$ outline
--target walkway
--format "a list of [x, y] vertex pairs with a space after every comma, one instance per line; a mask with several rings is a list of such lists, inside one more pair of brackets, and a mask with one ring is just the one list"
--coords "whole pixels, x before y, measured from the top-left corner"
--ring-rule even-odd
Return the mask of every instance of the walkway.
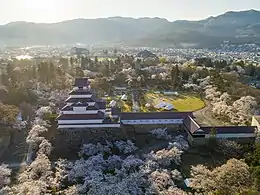
[[219, 120], [212, 116], [212, 107], [209, 102], [205, 102], [206, 104], [206, 105], [203, 109], [193, 112], [193, 113], [195, 117], [197, 122], [203, 126], [216, 126], [225, 125], [225, 123]]

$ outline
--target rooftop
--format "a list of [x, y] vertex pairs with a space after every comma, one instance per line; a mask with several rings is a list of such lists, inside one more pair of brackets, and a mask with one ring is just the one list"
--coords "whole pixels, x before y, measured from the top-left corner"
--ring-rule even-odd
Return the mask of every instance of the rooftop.
[[252, 116], [255, 118], [260, 125], [260, 115], [254, 115], [256, 116]]
[[217, 127], [201, 127], [200, 129], [204, 131], [207, 134], [209, 134], [213, 128], [215, 128], [217, 133], [218, 134], [222, 134], [237, 133], [235, 134], [244, 133], [255, 133], [256, 129], [256, 127], [252, 126], [221, 126]]
[[86, 87], [90, 85], [90, 80], [89, 82], [88, 78], [76, 78], [75, 81], [74, 86], [81, 87]]
[[79, 90], [73, 90], [68, 94], [71, 95], [84, 95], [93, 94], [94, 93], [91, 89], [87, 90], [81, 89], [77, 89]]
[[193, 116], [192, 112], [146, 112], [148, 113], [140, 112], [125, 112], [121, 113], [121, 120], [130, 120], [147, 119], [184, 119], [188, 116]]
[[59, 115], [57, 119], [58, 120], [84, 120], [99, 119], [104, 119], [104, 114], [103, 112], [99, 112], [96, 114], [71, 114]]

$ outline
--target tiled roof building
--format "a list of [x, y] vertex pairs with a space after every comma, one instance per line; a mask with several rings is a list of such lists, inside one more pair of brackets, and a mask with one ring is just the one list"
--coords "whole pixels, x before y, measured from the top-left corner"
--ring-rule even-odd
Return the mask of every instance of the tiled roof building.
[[[104, 100], [97, 98], [94, 92], [90, 87], [90, 83], [87, 78], [76, 78], [75, 81], [73, 90], [69, 93], [69, 97], [66, 101], [66, 105], [60, 110], [60, 114], [57, 119], [58, 121], [58, 128], [61, 129], [87, 128], [115, 127], [120, 127], [120, 123], [116, 122], [112, 122], [110, 118], [111, 113], [107, 113], [106, 104]], [[113, 113], [114, 118], [118, 117], [117, 113]]]

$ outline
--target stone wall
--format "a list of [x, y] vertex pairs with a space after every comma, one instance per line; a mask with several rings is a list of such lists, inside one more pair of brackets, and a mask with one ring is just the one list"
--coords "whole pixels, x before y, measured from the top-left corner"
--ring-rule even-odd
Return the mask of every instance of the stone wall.
[[[110, 141], [123, 140], [130, 140], [134, 141], [137, 147], [141, 148], [158, 140], [156, 140], [155, 136], [151, 135], [150, 130], [157, 128], [165, 128], [165, 125], [144, 125], [140, 126], [126, 125], [121, 128], [91, 129], [81, 129], [71, 130], [67, 129], [59, 130], [57, 129], [54, 135], [51, 140], [53, 146], [52, 155], [52, 159], [62, 158], [77, 159], [77, 155], [83, 143], [92, 143], [103, 142], [106, 140]], [[185, 134], [182, 126], [178, 125], [169, 125], [167, 127], [170, 134], [174, 135]]]

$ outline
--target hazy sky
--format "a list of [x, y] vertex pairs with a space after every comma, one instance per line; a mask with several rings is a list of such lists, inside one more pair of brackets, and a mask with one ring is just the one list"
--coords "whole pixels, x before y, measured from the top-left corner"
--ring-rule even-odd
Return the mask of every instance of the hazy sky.
[[161, 17], [166, 18], [171, 21], [181, 19], [194, 20], [203, 19], [209, 16], [213, 16], [232, 10], [238, 10], [255, 9], [260, 10], [260, 0], [0, 0], [0, 24], [3, 24], [14, 21], [45, 22], [54, 22], [71, 19], [80, 18], [92, 18], [116, 16], [145, 17]]

